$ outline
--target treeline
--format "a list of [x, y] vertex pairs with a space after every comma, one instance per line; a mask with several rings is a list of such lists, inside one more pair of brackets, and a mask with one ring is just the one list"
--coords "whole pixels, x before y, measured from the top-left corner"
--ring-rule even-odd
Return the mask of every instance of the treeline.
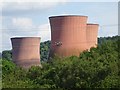
[[120, 40], [120, 36], [113, 36], [111, 37], [99, 37], [98, 39], [98, 43], [99, 45], [109, 40], [110, 41], [118, 41], [119, 38]]
[[65, 58], [55, 57], [53, 58], [51, 63], [42, 62], [42, 68], [38, 67], [31, 67], [29, 70], [25, 70], [21, 68], [16, 66], [11, 60], [7, 59], [1, 59], [2, 61], [2, 82], [3, 88], [58, 88], [65, 89], [84, 88], [120, 88], [120, 63], [119, 53], [120, 37], [116, 36], [114, 40], [108, 40], [101, 44], [96, 48], [91, 48], [90, 51], [85, 51], [82, 53], [81, 53], [79, 57], [73, 56]]
[[[41, 42], [40, 45], [40, 55], [41, 61], [47, 61], [48, 59], [50, 48], [51, 41], [44, 41], [46, 42]], [[102, 37], [98, 38], [98, 45], [99, 45], [109, 40], [110, 41], [117, 41], [118, 39], [119, 37], [120, 39], [120, 36], [114, 36], [110, 37]], [[2, 58], [10, 60], [12, 60], [12, 54], [11, 50], [6, 50], [2, 52]]]

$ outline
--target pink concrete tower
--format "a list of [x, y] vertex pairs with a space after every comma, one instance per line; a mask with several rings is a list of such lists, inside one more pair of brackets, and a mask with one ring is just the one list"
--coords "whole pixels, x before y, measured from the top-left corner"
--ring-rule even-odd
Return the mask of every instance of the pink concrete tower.
[[97, 46], [97, 42], [98, 30], [99, 25], [97, 24], [87, 24], [86, 36], [87, 36], [88, 49], [90, 49], [92, 47], [96, 47]]
[[38, 67], [40, 64], [40, 38], [38, 37], [17, 37], [15, 38], [11, 38], [12, 46], [12, 54], [13, 62], [14, 62], [19, 66], [25, 68], [29, 68], [29, 67], [37, 65]]
[[50, 57], [54, 57], [52, 56], [57, 55], [61, 57], [71, 56], [74, 55], [79, 56], [80, 52], [84, 51], [84, 49], [85, 51], [87, 47], [86, 34], [86, 30], [87, 16], [81, 16], [73, 15], [69, 15], [67, 16], [55, 16], [49, 17], [51, 29], [51, 42]]

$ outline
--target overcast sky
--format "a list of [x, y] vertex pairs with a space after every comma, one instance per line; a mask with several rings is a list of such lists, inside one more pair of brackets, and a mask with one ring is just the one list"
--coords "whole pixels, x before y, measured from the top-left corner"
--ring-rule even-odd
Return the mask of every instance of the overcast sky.
[[[0, 3], [0, 7], [2, 7], [2, 13], [0, 16], [0, 25], [0, 31], [2, 35], [1, 36], [2, 39], [0, 39], [2, 43], [1, 42], [2, 48], [1, 47], [0, 52], [3, 50], [10, 50], [11, 48], [11, 44], [10, 39], [11, 37], [30, 36], [40, 36], [41, 38], [41, 42], [46, 41], [51, 39], [50, 35], [51, 35], [48, 16], [58, 15], [83, 15], [88, 16], [88, 23], [97, 23], [100, 25], [99, 30], [98, 36], [101, 37], [110, 36], [114, 36], [118, 34], [118, 2], [94, 2], [97, 0], [92, 0], [93, 2], [68, 2], [68, 0], [58, 0], [55, 2], [48, 2], [50, 0], [45, 0], [47, 2], [42, 2], [43, 0], [38, 2], [34, 2], [34, 0], [30, 0], [33, 2], [22, 2], [22, 0], [18, 2], [8, 2]], [[114, 0], [110, 0], [112, 1]]]

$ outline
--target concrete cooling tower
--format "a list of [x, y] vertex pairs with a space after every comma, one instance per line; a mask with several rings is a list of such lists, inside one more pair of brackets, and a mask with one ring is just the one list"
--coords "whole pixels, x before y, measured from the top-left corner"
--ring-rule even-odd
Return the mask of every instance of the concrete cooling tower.
[[81, 16], [73, 15], [70, 15], [66, 16], [55, 16], [49, 17], [51, 29], [51, 42], [50, 57], [54, 57], [52, 56], [57, 55], [61, 57], [75, 55], [79, 56], [80, 52], [84, 51], [87, 47], [86, 36], [86, 30], [87, 16]]
[[19, 66], [24, 68], [28, 68], [34, 65], [35, 65], [39, 66], [40, 64], [40, 38], [38, 37], [18, 37], [16, 38], [11, 38], [12, 46], [12, 54], [13, 62], [17, 64]]
[[97, 45], [97, 41], [98, 29], [99, 25], [97, 24], [87, 24], [86, 36], [87, 36], [88, 49], [90, 49], [92, 47], [96, 47]]

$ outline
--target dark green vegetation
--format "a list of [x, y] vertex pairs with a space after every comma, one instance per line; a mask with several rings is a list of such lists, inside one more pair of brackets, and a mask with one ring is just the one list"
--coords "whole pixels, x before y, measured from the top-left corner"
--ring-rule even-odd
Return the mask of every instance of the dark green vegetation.
[[44, 41], [46, 42], [41, 42], [40, 45], [40, 56], [41, 54], [40, 58], [41, 56], [41, 61], [47, 61], [48, 59], [50, 48], [50, 46], [51, 42], [49, 41]]
[[[115, 37], [105, 41], [100, 44], [99, 44], [97, 48], [91, 48], [90, 51], [85, 51], [82, 53], [81, 53], [79, 57], [73, 56], [67, 58], [63, 58], [55, 57], [53, 58], [51, 63], [42, 62], [42, 64], [43, 68], [37, 67], [31, 67], [29, 70], [25, 70], [21, 68], [16, 66], [11, 60], [7, 60], [6, 58], [2, 59], [2, 70], [3, 70], [2, 74], [2, 78], [3, 88], [68, 88], [66, 89], [73, 88], [120, 88], [120, 63], [119, 52], [120, 38], [118, 42], [118, 39], [119, 37], [117, 36]], [[45, 50], [44, 48], [43, 52]], [[46, 51], [47, 52], [48, 48]]]
[[12, 60], [12, 51], [10, 50], [6, 50], [2, 52], [2, 59]]
[[2, 58], [2, 53], [0, 53], [0, 58]]

